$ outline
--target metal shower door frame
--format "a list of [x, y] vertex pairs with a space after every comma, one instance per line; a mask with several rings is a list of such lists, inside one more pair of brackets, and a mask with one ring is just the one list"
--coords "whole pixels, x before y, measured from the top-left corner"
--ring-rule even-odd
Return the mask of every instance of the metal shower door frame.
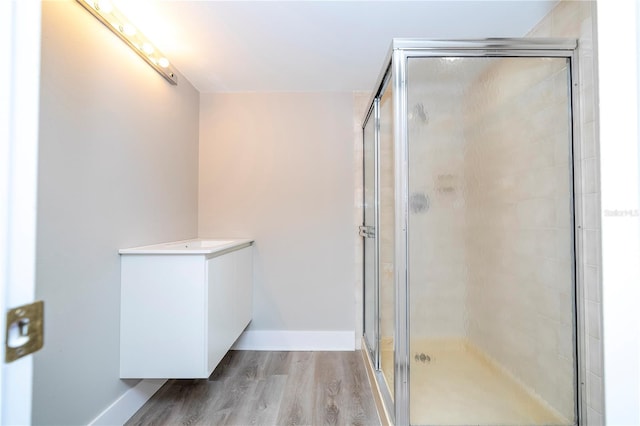
[[[375, 304], [374, 308], [376, 321], [375, 326], [375, 346], [371, 347], [365, 336], [365, 345], [373, 363], [375, 377], [378, 383], [387, 383], [381, 369], [380, 338], [380, 275], [379, 271], [380, 247], [380, 235], [379, 231], [380, 219], [380, 145], [381, 99], [386, 90], [391, 84], [391, 70], [388, 66], [381, 75], [380, 82], [370, 102], [368, 112], [362, 124], [363, 138], [364, 143], [364, 130], [369, 120], [374, 119], [374, 145], [375, 150], [374, 157], [375, 204], [374, 208], [375, 246], [374, 274]], [[390, 415], [395, 416], [392, 408], [394, 404], [394, 399], [389, 389], [385, 386], [379, 386], [383, 403]], [[364, 145], [363, 146], [363, 201], [364, 199], [364, 180], [365, 176], [364, 169], [366, 165], [364, 161]], [[364, 292], [366, 262], [363, 263], [363, 290]], [[397, 305], [394, 299], [394, 313]], [[364, 308], [363, 310], [363, 326], [364, 324]], [[363, 225], [364, 223], [364, 208], [363, 210]]]
[[365, 345], [373, 362], [373, 366], [375, 370], [379, 370], [380, 366], [379, 343], [379, 331], [380, 327], [379, 312], [379, 258], [380, 248], [378, 235], [379, 223], [379, 131], [380, 126], [379, 121], [379, 99], [376, 98], [370, 107], [362, 125], [363, 147], [363, 225], [366, 226], [365, 216], [366, 204], [366, 175], [365, 171], [367, 166], [364, 153], [366, 149], [365, 129], [368, 123], [372, 120], [374, 136], [373, 145], [374, 157], [373, 161], [374, 173], [374, 204], [373, 208], [374, 216], [374, 243], [373, 287], [374, 297], [373, 315], [375, 319], [373, 326], [374, 341], [373, 344], [367, 340], [366, 317], [365, 313], [366, 305], [364, 302], [366, 291], [366, 237], [363, 243], [363, 304], [363, 332]]
[[393, 91], [395, 210], [394, 284], [395, 292], [395, 348], [394, 395], [392, 407], [389, 398], [385, 398], [387, 412], [392, 414], [392, 422], [397, 425], [410, 425], [410, 419], [410, 343], [408, 239], [409, 222], [408, 213], [408, 175], [407, 64], [409, 58], [448, 57], [554, 57], [568, 58], [570, 64], [569, 105], [569, 115], [571, 122], [570, 146], [571, 210], [573, 225], [571, 230], [572, 252], [572, 267], [576, 378], [575, 388], [576, 392], [575, 415], [578, 424], [583, 424], [586, 417], [586, 367], [585, 363], [586, 343], [584, 308], [584, 289], [581, 264], [578, 260], [583, 258], [581, 234], [583, 220], [582, 203], [582, 195], [580, 162], [579, 87], [577, 41], [573, 39], [527, 39], [431, 40], [402, 38], [393, 40], [385, 61], [385, 65], [378, 79], [375, 91], [369, 104], [374, 104], [380, 97], [389, 75]]

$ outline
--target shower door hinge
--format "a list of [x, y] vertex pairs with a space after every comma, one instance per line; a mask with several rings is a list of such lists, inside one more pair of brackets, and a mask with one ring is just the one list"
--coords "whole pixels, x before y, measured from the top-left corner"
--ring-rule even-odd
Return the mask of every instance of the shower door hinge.
[[5, 362], [9, 363], [40, 350], [43, 346], [43, 321], [44, 305], [42, 301], [38, 301], [30, 304], [11, 309], [6, 314], [5, 355]]
[[371, 226], [359, 226], [359, 234], [361, 237], [368, 238], [375, 238], [375, 227]]

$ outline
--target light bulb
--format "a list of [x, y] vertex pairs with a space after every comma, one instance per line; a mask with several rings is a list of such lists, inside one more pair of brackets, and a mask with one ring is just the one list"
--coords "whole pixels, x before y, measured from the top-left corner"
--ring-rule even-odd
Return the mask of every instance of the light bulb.
[[169, 66], [169, 62], [167, 58], [166, 58], [163, 57], [158, 60], [158, 63], [161, 67], [166, 68]]
[[136, 29], [133, 25], [129, 24], [125, 24], [121, 26], [120, 27], [120, 31], [126, 35], [128, 36], [132, 36], [136, 34]]
[[99, 1], [95, 1], [95, 8], [102, 13], [110, 14], [113, 9], [113, 7], [110, 1], [106, 0], [97, 0]]
[[150, 55], [152, 52], [153, 54], [154, 49], [152, 45], [148, 43], [144, 43], [142, 46], [142, 50], [148, 55]]

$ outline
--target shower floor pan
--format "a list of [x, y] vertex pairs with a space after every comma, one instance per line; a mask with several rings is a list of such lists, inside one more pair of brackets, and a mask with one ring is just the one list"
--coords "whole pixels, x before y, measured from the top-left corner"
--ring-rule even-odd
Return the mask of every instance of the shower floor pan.
[[[485, 355], [481, 351], [464, 340], [427, 340], [412, 344], [410, 404], [411, 424], [422, 425], [567, 425], [573, 424], [502, 369], [498, 367]], [[381, 360], [383, 372], [393, 371], [392, 340], [383, 339], [381, 343]], [[393, 390], [393, 376], [384, 373], [389, 388]]]

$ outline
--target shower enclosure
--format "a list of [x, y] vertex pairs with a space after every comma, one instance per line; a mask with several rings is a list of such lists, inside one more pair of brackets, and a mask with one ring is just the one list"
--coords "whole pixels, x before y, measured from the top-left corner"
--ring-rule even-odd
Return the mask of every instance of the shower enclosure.
[[435, 41], [395, 39], [363, 124], [364, 162], [364, 217], [360, 232], [364, 242], [364, 344], [386, 414], [397, 425], [573, 425], [582, 419], [582, 325], [581, 288], [576, 276], [576, 222], [575, 196], [578, 169], [573, 160], [578, 138], [574, 118], [577, 114], [576, 40], [510, 39], [471, 41]]

